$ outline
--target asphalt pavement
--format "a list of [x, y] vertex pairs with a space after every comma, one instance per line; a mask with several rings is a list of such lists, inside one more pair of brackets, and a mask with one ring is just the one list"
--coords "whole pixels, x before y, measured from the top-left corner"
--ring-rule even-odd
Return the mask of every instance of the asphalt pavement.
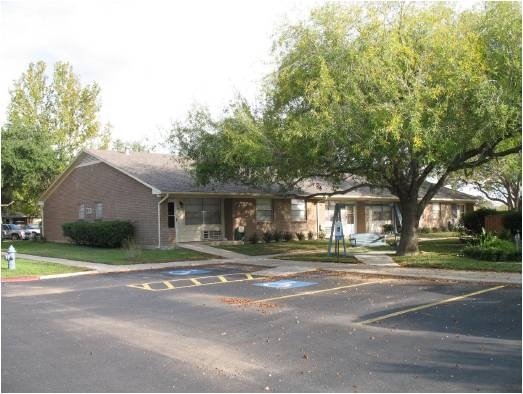
[[518, 273], [452, 270], [423, 268], [409, 268], [398, 266], [387, 253], [379, 251], [359, 254], [353, 254], [362, 264], [347, 264], [286, 260], [278, 259], [278, 256], [248, 256], [236, 253], [201, 243], [184, 243], [181, 247], [216, 256], [217, 258], [197, 261], [186, 261], [124, 265], [112, 265], [23, 254], [18, 254], [18, 258], [43, 261], [86, 268], [90, 271], [68, 274], [50, 275], [35, 277], [33, 279], [44, 279], [100, 273], [108, 273], [127, 272], [182, 267], [221, 264], [226, 262], [257, 265], [270, 268], [266, 271], [266, 276], [286, 276], [319, 270], [323, 270], [390, 277], [428, 279], [496, 284], [504, 284], [521, 285], [522, 274]]

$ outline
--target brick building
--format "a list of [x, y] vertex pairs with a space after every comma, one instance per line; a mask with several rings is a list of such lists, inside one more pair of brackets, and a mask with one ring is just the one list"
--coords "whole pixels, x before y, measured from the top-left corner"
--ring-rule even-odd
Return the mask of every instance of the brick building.
[[[234, 184], [212, 184], [204, 186], [197, 185], [190, 173], [170, 155], [147, 153], [121, 153], [110, 151], [84, 151], [42, 196], [44, 236], [51, 241], [66, 242], [62, 230], [62, 223], [80, 220], [128, 220], [134, 224], [137, 242], [146, 247], [172, 247], [178, 242], [233, 239], [236, 228], [242, 228], [248, 236], [255, 232], [271, 231], [312, 232], [315, 236], [321, 231], [329, 234], [335, 203], [345, 204], [341, 214], [345, 235], [366, 232], [382, 232], [385, 224], [397, 226], [402, 222], [396, 206], [397, 199], [386, 190], [364, 187], [342, 194], [333, 194], [328, 185], [319, 181], [306, 182], [293, 193], [282, 194], [271, 188], [265, 190]], [[474, 209], [475, 197], [443, 187], [427, 207], [420, 221], [420, 227], [446, 228], [449, 223], [455, 223], [464, 212]], [[340, 190], [344, 190], [357, 183], [353, 181], [340, 186]]]

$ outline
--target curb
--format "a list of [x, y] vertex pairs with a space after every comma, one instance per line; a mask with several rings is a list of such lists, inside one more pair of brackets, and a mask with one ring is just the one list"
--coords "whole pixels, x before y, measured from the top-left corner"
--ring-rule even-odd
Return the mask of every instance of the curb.
[[26, 282], [40, 280], [41, 277], [39, 276], [23, 276], [19, 277], [7, 278], [2, 278], [1, 281], [2, 283], [7, 282]]
[[1, 278], [1, 283], [8, 282], [8, 283], [25, 282], [52, 279], [71, 277], [78, 276], [89, 275], [100, 274], [101, 272], [94, 270], [90, 271], [85, 271], [69, 273], [37, 276], [24, 276], [9, 278]]

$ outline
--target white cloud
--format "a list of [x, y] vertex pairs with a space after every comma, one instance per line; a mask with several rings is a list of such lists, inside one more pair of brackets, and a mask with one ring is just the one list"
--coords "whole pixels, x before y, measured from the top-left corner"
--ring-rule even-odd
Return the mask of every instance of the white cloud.
[[324, 2], [319, 0], [275, 0], [253, 1], [238, 0], [142, 1], [81, 0], [77, 1], [27, 1], [1, 1], [2, 70], [0, 77], [0, 122], [5, 122], [5, 112], [10, 98], [7, 91], [26, 69], [30, 62], [45, 60], [50, 67], [56, 61], [69, 61], [83, 84], [96, 82], [100, 85], [102, 106], [101, 121], [113, 123], [113, 134], [116, 138], [133, 139], [151, 138], [159, 129], [168, 130], [172, 120], [182, 119], [194, 103], [205, 104], [217, 115], [238, 92], [252, 101], [258, 91], [261, 80], [270, 70], [270, 51], [273, 33], [286, 16], [290, 18], [305, 17], [311, 7]]

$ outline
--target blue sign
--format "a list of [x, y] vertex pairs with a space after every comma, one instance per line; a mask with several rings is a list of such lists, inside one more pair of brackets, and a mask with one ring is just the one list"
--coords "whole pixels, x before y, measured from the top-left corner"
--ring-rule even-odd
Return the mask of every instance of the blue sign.
[[274, 282], [269, 282], [255, 283], [254, 285], [262, 287], [266, 287], [280, 289], [289, 289], [309, 286], [317, 284], [317, 282], [307, 282], [292, 280], [282, 280]]
[[183, 270], [179, 270], [169, 271], [167, 273], [171, 275], [183, 276], [188, 275], [194, 275], [205, 274], [211, 272], [211, 270], [207, 269], [187, 269]]

